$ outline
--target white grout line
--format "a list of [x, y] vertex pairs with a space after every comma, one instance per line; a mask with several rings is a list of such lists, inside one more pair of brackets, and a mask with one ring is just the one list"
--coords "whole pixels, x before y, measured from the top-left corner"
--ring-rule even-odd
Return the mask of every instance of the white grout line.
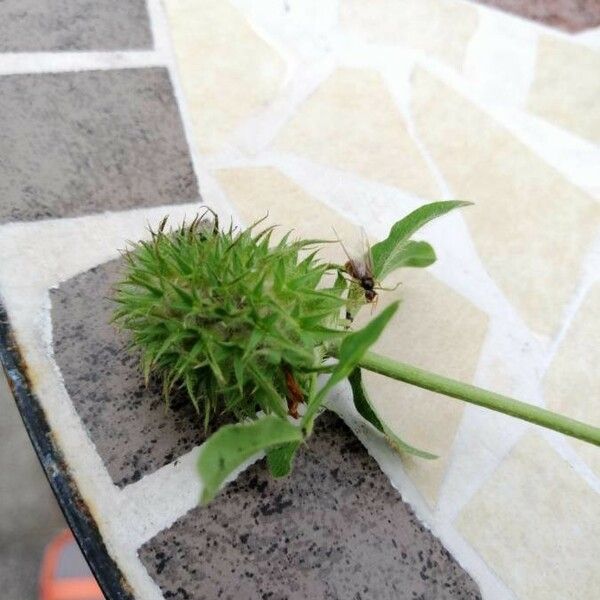
[[[399, 90], [396, 81], [386, 73], [387, 84], [398, 107], [403, 109], [409, 135], [418, 149], [419, 153], [425, 162], [431, 175], [434, 179], [441, 192], [440, 198], [447, 199], [453, 199], [457, 196], [451, 191], [450, 187], [418, 134], [412, 111], [411, 102], [411, 90], [409, 82], [406, 89]], [[413, 64], [407, 77], [411, 77], [414, 66]]]
[[527, 23], [517, 19], [498, 18], [497, 13], [481, 10], [477, 29], [468, 45], [464, 66], [464, 77], [469, 81], [469, 85], [494, 103], [500, 97], [504, 103], [524, 109], [534, 74], [535, 67], [538, 32]]
[[[202, 483], [198, 475], [197, 462], [205, 444], [201, 444], [186, 454], [123, 489], [119, 495], [119, 505], [120, 521], [129, 523], [128, 542], [131, 550], [136, 550], [191, 510], [198, 507], [202, 491]], [[247, 460], [230, 474], [223, 486], [233, 481], [243, 472], [257, 461], [264, 457], [264, 453], [260, 452]]]
[[277, 98], [264, 109], [253, 115], [234, 130], [230, 137], [236, 149], [245, 155], [255, 155], [268, 148], [285, 123], [289, 121], [298, 107], [304, 102], [317, 87], [327, 79], [334, 70], [335, 64], [333, 57], [327, 56], [319, 60], [300, 64], [293, 70], [287, 83]]
[[171, 41], [169, 31], [164, 12], [165, 10], [161, 0], [146, 0], [146, 6], [152, 34], [155, 51], [169, 60], [172, 58], [172, 52]]
[[51, 73], [94, 70], [104, 70], [166, 66], [160, 54], [154, 51], [114, 51], [112, 52], [78, 52], [0, 53], [0, 75]]
[[556, 354], [588, 292], [595, 283], [600, 280], [600, 230], [590, 250], [582, 261], [581, 266], [582, 275], [575, 291], [563, 312], [560, 329], [554, 338], [551, 345], [546, 355], [541, 378], [544, 378]]
[[558, 433], [547, 430], [542, 430], [541, 434], [548, 443], [593, 490], [600, 495], [600, 477], [581, 456], [573, 445], [573, 441]]
[[235, 221], [240, 222], [239, 216], [236, 212], [235, 207], [228, 200], [215, 179], [205, 166], [205, 159], [199, 151], [196, 141], [192, 116], [188, 108], [186, 98], [178, 71], [177, 62], [170, 34], [168, 19], [163, 5], [160, 0], [146, 0], [151, 27], [157, 50], [168, 69], [183, 126], [184, 132], [203, 202], [210, 205], [216, 212], [224, 211], [234, 216]]
[[600, 202], [600, 146], [580, 137], [561, 127], [524, 110], [507, 106], [495, 108], [495, 115], [509, 131], [537, 155], [560, 173], [573, 184]]

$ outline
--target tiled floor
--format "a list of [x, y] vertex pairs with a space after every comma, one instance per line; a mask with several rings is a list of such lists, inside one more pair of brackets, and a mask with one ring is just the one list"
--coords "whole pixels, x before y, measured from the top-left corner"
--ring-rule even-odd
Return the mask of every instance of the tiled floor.
[[[199, 437], [187, 420], [162, 411], [157, 395], [140, 387], [135, 364], [120, 353], [121, 341], [105, 322], [118, 249], [168, 212], [175, 221], [196, 212], [200, 195], [223, 216], [249, 222], [264, 215], [306, 237], [327, 237], [332, 226], [351, 237], [362, 224], [373, 238], [385, 236], [391, 222], [427, 199], [459, 197], [474, 200], [477, 205], [430, 227], [423, 235], [435, 245], [440, 261], [426, 273], [403, 273], [396, 295], [403, 299], [402, 310], [378, 348], [393, 356], [594, 422], [598, 420], [600, 324], [598, 286], [600, 267], [600, 53], [599, 4], [593, 0], [535, 2], [447, 0], [253, 0], [7, 1], [0, 3], [0, 292], [41, 404], [80, 491], [137, 599], [199, 598], [207, 588], [279, 594], [286, 585], [293, 597], [349, 595], [355, 577], [369, 583], [361, 598], [395, 596], [396, 574], [426, 599], [477, 597], [495, 600], [589, 599], [599, 587], [599, 450], [430, 393], [368, 377], [374, 400], [391, 425], [407, 440], [442, 455], [435, 463], [398, 456], [371, 434], [341, 400], [336, 406], [362, 445], [345, 427], [329, 423], [342, 471], [306, 450], [297, 477], [278, 487], [262, 480], [261, 466], [251, 467], [209, 511], [195, 508], [199, 490], [194, 464]], [[2, 550], [0, 572], [14, 588], [19, 571], [26, 587], [8, 593], [21, 600], [31, 598], [40, 544], [61, 523], [13, 408], [0, 393], [0, 459], [5, 472], [19, 472], [16, 486], [0, 478]], [[218, 547], [227, 549], [212, 565], [225, 582], [197, 569], [191, 557]], [[378, 501], [397, 533], [392, 544], [369, 512]], [[298, 505], [307, 513], [289, 515], [288, 497], [300, 496], [302, 480], [309, 491]], [[346, 510], [343, 517], [318, 492], [320, 480]], [[354, 485], [377, 490], [366, 510]], [[288, 535], [291, 557], [284, 558], [278, 539]], [[339, 542], [345, 518], [353, 542]], [[245, 530], [260, 518], [262, 538]], [[403, 543], [425, 548], [423, 555], [399, 548]], [[230, 575], [239, 560], [249, 565], [241, 575]], [[390, 576], [372, 578], [377, 562]], [[246, 493], [247, 515], [235, 503]]]

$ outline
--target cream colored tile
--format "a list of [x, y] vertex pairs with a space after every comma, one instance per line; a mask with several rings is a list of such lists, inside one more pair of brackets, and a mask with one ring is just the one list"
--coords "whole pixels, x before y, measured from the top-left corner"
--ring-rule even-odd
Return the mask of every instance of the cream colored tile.
[[[300, 186], [276, 169], [269, 167], [252, 167], [217, 170], [215, 174], [224, 191], [235, 206], [241, 218], [248, 224], [268, 215], [265, 225], [280, 225], [273, 239], [276, 240], [292, 228], [295, 234], [291, 237], [335, 240], [334, 227], [342, 239], [351, 239], [360, 234], [360, 230], [340, 215], [308, 195]], [[321, 255], [326, 259], [343, 263], [346, 259], [342, 249], [338, 243], [326, 245]]]
[[[563, 413], [573, 418], [600, 426], [600, 284], [596, 284], [588, 294], [560, 346], [547, 374], [544, 384], [545, 398], [549, 408]], [[568, 439], [596, 473], [600, 477], [600, 448], [569, 438]]]
[[553, 123], [594, 142], [600, 142], [600, 52], [550, 36], [541, 36], [539, 41], [535, 77], [528, 99], [528, 107], [531, 111]]
[[600, 570], [597, 565], [600, 551], [600, 502], [598, 496], [538, 434], [530, 433], [515, 446], [509, 455], [461, 513], [457, 521], [458, 528], [489, 565], [522, 600], [589, 600], [597, 597], [600, 589]]
[[393, 185], [426, 198], [439, 194], [437, 187], [423, 159], [407, 131], [404, 121], [379, 74], [374, 71], [358, 69], [338, 69], [326, 80], [301, 107], [276, 140], [276, 146], [280, 149], [306, 157], [312, 160], [353, 172], [363, 177]]
[[413, 110], [419, 134], [455, 195], [476, 202], [475, 207], [463, 213], [478, 251], [491, 275], [536, 333], [551, 334], [556, 330], [564, 307], [574, 292], [580, 272], [580, 263], [600, 225], [600, 208], [596, 202], [567, 181], [492, 119], [459, 94], [426, 71], [416, 70], [413, 83]]
[[[424, 271], [416, 269], [406, 269], [399, 272], [401, 284], [395, 292], [381, 292], [377, 309], [379, 310], [394, 300], [401, 299], [401, 305], [394, 319], [375, 346], [375, 350], [381, 354], [465, 381], [472, 381], [487, 328], [488, 317], [465, 299]], [[462, 402], [370, 373], [365, 373], [365, 380], [370, 396], [388, 425], [406, 442], [439, 455], [438, 459], [431, 461], [406, 456], [402, 459], [406, 470], [431, 507], [436, 504], [440, 487], [451, 455], [451, 450], [464, 409]], [[369, 316], [367, 308], [358, 322]]]
[[285, 63], [275, 50], [259, 37], [242, 15], [225, 0], [165, 0], [172, 38], [178, 62], [178, 68], [191, 116], [198, 148], [205, 153], [217, 150], [236, 126], [274, 98], [282, 85], [285, 74]]
[[478, 11], [464, 3], [444, 0], [345, 0], [340, 5], [340, 13], [342, 26], [349, 31], [358, 34], [369, 42], [385, 44], [403, 44], [422, 51], [459, 69], [462, 65], [465, 57], [467, 45], [477, 27]]

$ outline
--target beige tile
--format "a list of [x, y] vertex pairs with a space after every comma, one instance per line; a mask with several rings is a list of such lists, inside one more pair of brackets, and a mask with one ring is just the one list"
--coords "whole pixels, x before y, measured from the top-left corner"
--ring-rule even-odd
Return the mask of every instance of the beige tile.
[[550, 36], [541, 36], [539, 41], [535, 77], [528, 99], [528, 108], [536, 114], [559, 126], [566, 128], [577, 135], [595, 142], [600, 142], [600, 52]]
[[[377, 311], [398, 297], [402, 300], [401, 308], [389, 330], [378, 343], [377, 349], [387, 355], [466, 380], [472, 379], [487, 326], [487, 317], [463, 298], [425, 272], [407, 269], [402, 272], [402, 284], [395, 292], [381, 292]], [[409, 442], [440, 454], [441, 458], [435, 462], [405, 457], [406, 469], [430, 504], [435, 504], [452, 445], [463, 411], [463, 403], [368, 373], [365, 380], [373, 400], [392, 428]], [[271, 167], [218, 170], [217, 179], [245, 222], [251, 222], [269, 213], [269, 222], [281, 224], [282, 233], [291, 227], [302, 237], [332, 237], [332, 225], [344, 239], [356, 236], [359, 230], [340, 215], [309, 196], [295, 183]], [[325, 254], [330, 260], [345, 261], [345, 256], [337, 244], [327, 248]], [[357, 321], [357, 327], [371, 316], [366, 308]]]
[[178, 63], [178, 68], [191, 116], [198, 148], [204, 153], [218, 150], [236, 126], [275, 97], [283, 82], [285, 74], [285, 63], [275, 50], [259, 37], [242, 15], [225, 0], [165, 0], [171, 35]]
[[500, 578], [523, 600], [589, 600], [597, 597], [600, 589], [600, 570], [598, 566], [598, 555], [600, 551], [600, 502], [598, 496], [548, 444], [537, 434], [530, 433], [515, 446], [509, 455], [461, 513], [457, 522], [458, 528]]
[[415, 71], [413, 85], [413, 110], [419, 134], [455, 195], [475, 202], [477, 206], [464, 213], [477, 249], [491, 275], [512, 303], [536, 332], [551, 334], [557, 329], [563, 308], [574, 292], [580, 273], [580, 263], [600, 225], [600, 208], [596, 202], [565, 179], [490, 117], [462, 96], [423, 69]]
[[297, 154], [315, 161], [355, 173], [363, 177], [380, 181], [426, 198], [438, 195], [439, 191], [421, 155], [407, 131], [405, 123], [380, 75], [374, 71], [358, 69], [339, 69], [329, 77], [298, 110], [295, 115], [276, 140], [276, 145], [279, 149]]
[[[545, 398], [549, 408], [563, 413], [573, 418], [600, 426], [600, 282], [590, 290], [560, 346], [544, 381]], [[600, 477], [600, 448], [568, 438], [596, 473]]]
[[[245, 223], [249, 224], [269, 214], [264, 225], [276, 225], [280, 226], [272, 239], [276, 240], [292, 228], [294, 232], [292, 238], [305, 238], [335, 240], [334, 228], [342, 239], [352, 239], [360, 234], [360, 229], [349, 222], [338, 213], [309, 196], [300, 186], [276, 169], [269, 167], [252, 167], [248, 168], [222, 169], [215, 172], [216, 177], [230, 200], [234, 203], [236, 210]], [[342, 249], [338, 243], [326, 245], [322, 254], [324, 258], [342, 263], [346, 260]]]
[[[378, 306], [379, 310], [395, 299], [401, 299], [399, 311], [374, 348], [378, 353], [465, 381], [472, 381], [487, 328], [488, 317], [464, 298], [424, 271], [416, 269], [406, 269], [398, 273], [402, 284], [395, 292], [381, 292]], [[451, 450], [464, 409], [462, 402], [366, 372], [365, 379], [370, 396], [388, 425], [405, 441], [419, 448], [438, 454], [439, 458], [431, 461], [405, 456], [403, 460], [407, 472], [430, 505], [435, 505], [451, 454]], [[367, 309], [361, 319], [369, 316]]]
[[347, 30], [359, 35], [368, 42], [387, 44], [403, 44], [422, 51], [456, 68], [460, 68], [463, 63], [468, 42], [477, 28], [478, 14], [476, 9], [461, 2], [442, 0], [345, 0], [341, 3], [340, 12], [342, 26]]

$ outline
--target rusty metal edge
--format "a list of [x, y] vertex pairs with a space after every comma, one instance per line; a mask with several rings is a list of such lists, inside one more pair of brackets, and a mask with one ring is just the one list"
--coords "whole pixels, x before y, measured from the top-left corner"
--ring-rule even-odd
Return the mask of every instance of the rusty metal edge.
[[5, 308], [0, 301], [0, 363], [4, 368], [12, 393], [31, 442], [50, 485], [68, 524], [107, 600], [134, 600], [133, 595], [120, 569], [107, 550], [94, 519], [88, 510], [69, 473], [61, 452], [53, 442], [52, 435], [43, 410], [32, 391], [27, 375], [24, 363], [13, 338]]

